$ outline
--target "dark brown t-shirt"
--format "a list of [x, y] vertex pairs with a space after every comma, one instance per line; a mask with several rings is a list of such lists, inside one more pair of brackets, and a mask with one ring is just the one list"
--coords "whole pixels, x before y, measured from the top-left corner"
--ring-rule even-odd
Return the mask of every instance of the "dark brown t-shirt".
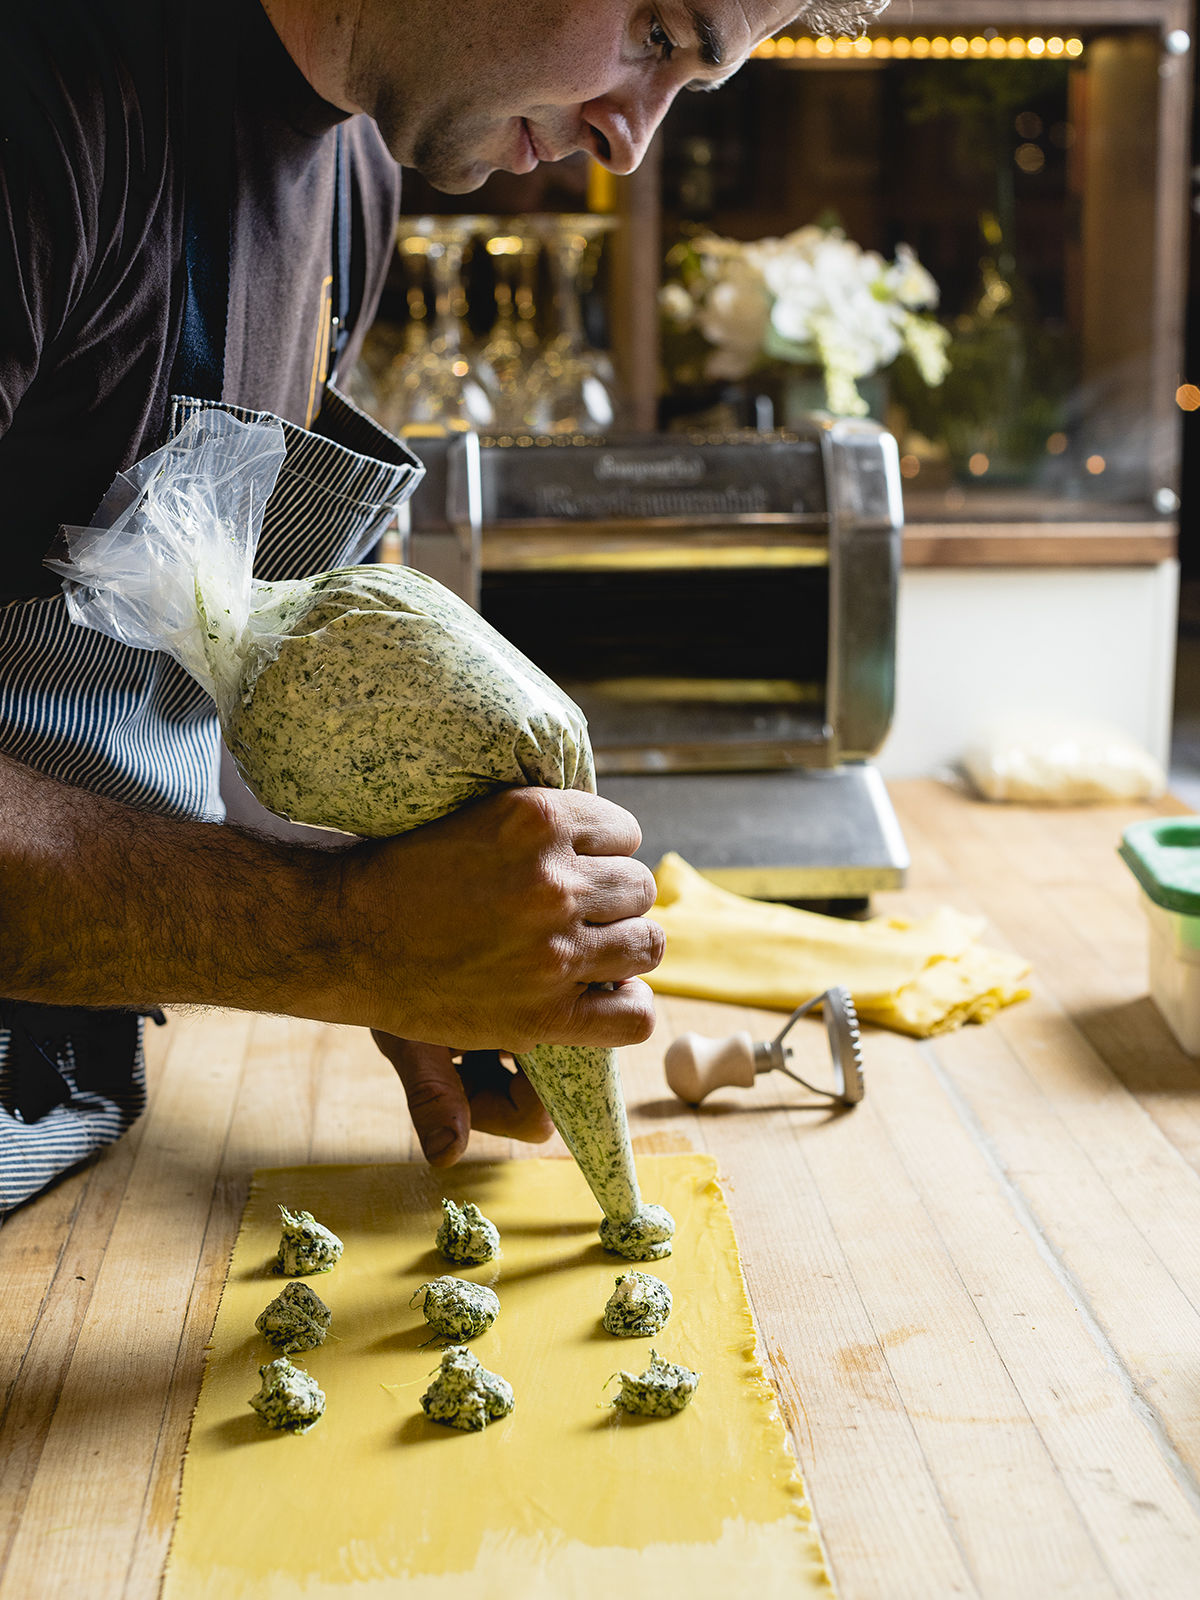
[[[55, 593], [59, 581], [40, 565], [61, 524], [87, 523], [115, 474], [162, 444], [183, 307], [184, 161], [179, 0], [42, 0], [32, 7], [5, 3], [0, 73], [0, 599]], [[332, 253], [335, 128], [344, 124], [351, 170], [355, 333], [341, 363], [345, 373], [377, 304], [390, 254], [400, 175], [371, 122], [345, 116], [315, 95], [278, 40], [258, 0], [223, 0], [210, 9], [235, 115], [236, 186], [232, 204], [224, 399], [308, 424], [319, 401], [318, 374], [324, 354]]]

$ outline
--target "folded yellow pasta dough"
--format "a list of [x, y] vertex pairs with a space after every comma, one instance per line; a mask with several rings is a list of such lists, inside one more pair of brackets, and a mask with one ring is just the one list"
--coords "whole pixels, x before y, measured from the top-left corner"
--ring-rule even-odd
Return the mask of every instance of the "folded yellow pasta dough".
[[977, 943], [984, 922], [946, 907], [915, 921], [891, 916], [858, 923], [745, 898], [712, 884], [674, 852], [663, 857], [655, 872], [659, 895], [650, 916], [666, 931], [666, 957], [648, 980], [656, 991], [788, 1011], [839, 983], [851, 991], [860, 1018], [912, 1035], [926, 1036], [991, 1017], [997, 1009], [1029, 996], [1022, 982], [1030, 968], [1021, 958]]

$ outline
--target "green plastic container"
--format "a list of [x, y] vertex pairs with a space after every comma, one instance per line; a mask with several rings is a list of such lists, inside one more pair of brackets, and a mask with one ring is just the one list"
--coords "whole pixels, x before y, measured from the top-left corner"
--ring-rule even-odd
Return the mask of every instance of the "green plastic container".
[[1155, 1002], [1182, 1048], [1191, 1056], [1200, 1056], [1200, 817], [1158, 818], [1132, 825], [1124, 833], [1118, 851], [1139, 882], [1150, 934], [1150, 990]]

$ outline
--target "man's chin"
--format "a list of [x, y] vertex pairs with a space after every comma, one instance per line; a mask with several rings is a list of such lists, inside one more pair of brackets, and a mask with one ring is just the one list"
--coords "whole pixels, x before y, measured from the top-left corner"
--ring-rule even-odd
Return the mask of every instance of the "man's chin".
[[488, 167], [470, 176], [460, 176], [452, 178], [421, 173], [436, 191], [450, 195], [466, 194], [478, 190], [495, 169]]
[[432, 187], [440, 192], [451, 195], [471, 193], [478, 189], [496, 169], [492, 163], [484, 160], [477, 160], [464, 163], [442, 159], [427, 159], [423, 161], [418, 157], [413, 164], [416, 170]]

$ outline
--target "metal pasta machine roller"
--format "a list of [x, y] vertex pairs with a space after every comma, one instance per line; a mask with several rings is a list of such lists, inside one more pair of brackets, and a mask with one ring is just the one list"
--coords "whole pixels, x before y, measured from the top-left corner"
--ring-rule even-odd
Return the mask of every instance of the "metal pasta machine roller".
[[497, 437], [462, 434], [408, 439], [427, 465], [427, 482], [403, 510], [411, 562], [460, 593], [572, 695], [588, 718], [601, 792], [636, 814], [645, 836], [639, 855], [652, 866], [671, 849], [725, 888], [761, 898], [861, 906], [873, 891], [902, 884], [907, 852], [881, 777], [872, 763], [892, 716], [902, 505], [896, 441], [873, 422], [814, 418], [795, 431], [779, 434]]

